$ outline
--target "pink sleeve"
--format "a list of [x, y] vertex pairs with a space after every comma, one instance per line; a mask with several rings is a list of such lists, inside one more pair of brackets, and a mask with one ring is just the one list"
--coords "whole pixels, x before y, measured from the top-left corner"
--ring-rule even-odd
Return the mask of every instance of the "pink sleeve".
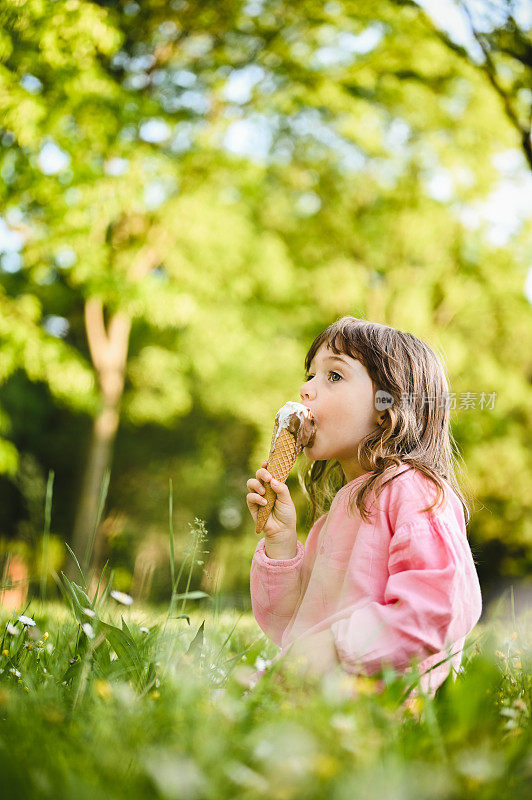
[[482, 608], [481, 591], [469, 544], [465, 535], [459, 527], [446, 519], [426, 517], [402, 524], [393, 535], [390, 543], [388, 569], [389, 577], [385, 588], [384, 603], [371, 602], [348, 609], [349, 615], [335, 622], [331, 626], [339, 659], [347, 672], [355, 672], [361, 669], [371, 675], [387, 663], [399, 671], [409, 666], [413, 657], [421, 660], [446, 648], [467, 635], [478, 621]]
[[264, 547], [265, 539], [259, 541], [251, 564], [250, 581], [250, 588], [253, 614], [258, 624], [263, 631], [276, 645], [281, 646], [281, 637], [292, 616], [300, 596], [301, 576], [301, 569], [305, 546], [297, 540], [297, 552], [294, 558], [285, 560], [281, 559], [271, 559], [266, 555]]
[[311, 570], [316, 555], [318, 538], [328, 516], [323, 514], [313, 525], [307, 537], [305, 546], [298, 539], [296, 556], [292, 559], [284, 560], [271, 559], [266, 555], [264, 547], [265, 538], [259, 541], [251, 564], [250, 589], [253, 614], [259, 626], [274, 643], [280, 647], [282, 636], [298, 605], [301, 594], [303, 562], [307, 563], [307, 572]]

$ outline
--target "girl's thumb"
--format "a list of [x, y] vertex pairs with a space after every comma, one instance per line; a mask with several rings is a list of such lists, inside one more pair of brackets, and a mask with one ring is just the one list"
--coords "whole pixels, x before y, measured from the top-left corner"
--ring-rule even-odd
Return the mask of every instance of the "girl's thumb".
[[282, 498], [287, 490], [287, 485], [275, 479], [272, 479], [270, 482], [272, 488], [276, 493], [278, 495]]

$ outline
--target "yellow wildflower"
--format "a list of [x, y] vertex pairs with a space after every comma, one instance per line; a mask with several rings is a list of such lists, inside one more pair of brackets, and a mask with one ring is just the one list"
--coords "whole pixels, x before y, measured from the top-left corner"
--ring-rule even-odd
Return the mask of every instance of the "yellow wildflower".
[[418, 718], [425, 706], [425, 701], [423, 697], [420, 696], [408, 697], [404, 704], [406, 710], [410, 712], [414, 717]]
[[106, 680], [99, 679], [95, 681], [95, 688], [98, 695], [101, 699], [105, 700], [109, 700], [112, 696], [113, 692], [110, 683]]
[[340, 762], [335, 758], [329, 755], [323, 754], [318, 754], [312, 767], [312, 772], [320, 778], [325, 779], [330, 778], [339, 772]]
[[377, 689], [376, 681], [366, 676], [355, 676], [354, 681], [355, 688], [359, 694], [364, 695], [368, 695], [375, 694]]

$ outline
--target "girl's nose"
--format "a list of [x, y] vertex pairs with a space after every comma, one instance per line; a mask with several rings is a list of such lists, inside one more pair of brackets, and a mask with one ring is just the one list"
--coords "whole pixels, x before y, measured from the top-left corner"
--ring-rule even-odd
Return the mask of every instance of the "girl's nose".
[[300, 394], [301, 399], [309, 398], [314, 397], [315, 393], [315, 392], [312, 388], [309, 382], [307, 382], [301, 387]]

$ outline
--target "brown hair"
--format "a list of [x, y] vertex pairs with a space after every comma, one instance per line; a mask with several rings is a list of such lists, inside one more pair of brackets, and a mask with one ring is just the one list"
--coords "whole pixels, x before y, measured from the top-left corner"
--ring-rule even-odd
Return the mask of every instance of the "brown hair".
[[[316, 351], [325, 343], [337, 354], [343, 353], [362, 362], [371, 378], [375, 390], [383, 390], [393, 396], [393, 403], [386, 409], [384, 422], [359, 443], [357, 458], [364, 472], [373, 472], [350, 496], [349, 509], [353, 514], [356, 504], [364, 521], [370, 520], [365, 502], [374, 487], [378, 497], [385, 485], [398, 475], [383, 482], [383, 472], [391, 467], [405, 465], [422, 473], [435, 485], [437, 492], [436, 500], [422, 512], [430, 511], [445, 498], [444, 480], [453, 488], [463, 504], [466, 525], [471, 517], [469, 502], [458, 486], [454, 471], [459, 469], [459, 450], [449, 428], [450, 413], [448, 399], [449, 386], [444, 363], [429, 346], [413, 335], [385, 325], [344, 315], [314, 339], [305, 359], [305, 367], [307, 374]], [[336, 493], [347, 482], [342, 468], [336, 458], [323, 461], [308, 461], [298, 480], [311, 504], [311, 525], [327, 511]]]

